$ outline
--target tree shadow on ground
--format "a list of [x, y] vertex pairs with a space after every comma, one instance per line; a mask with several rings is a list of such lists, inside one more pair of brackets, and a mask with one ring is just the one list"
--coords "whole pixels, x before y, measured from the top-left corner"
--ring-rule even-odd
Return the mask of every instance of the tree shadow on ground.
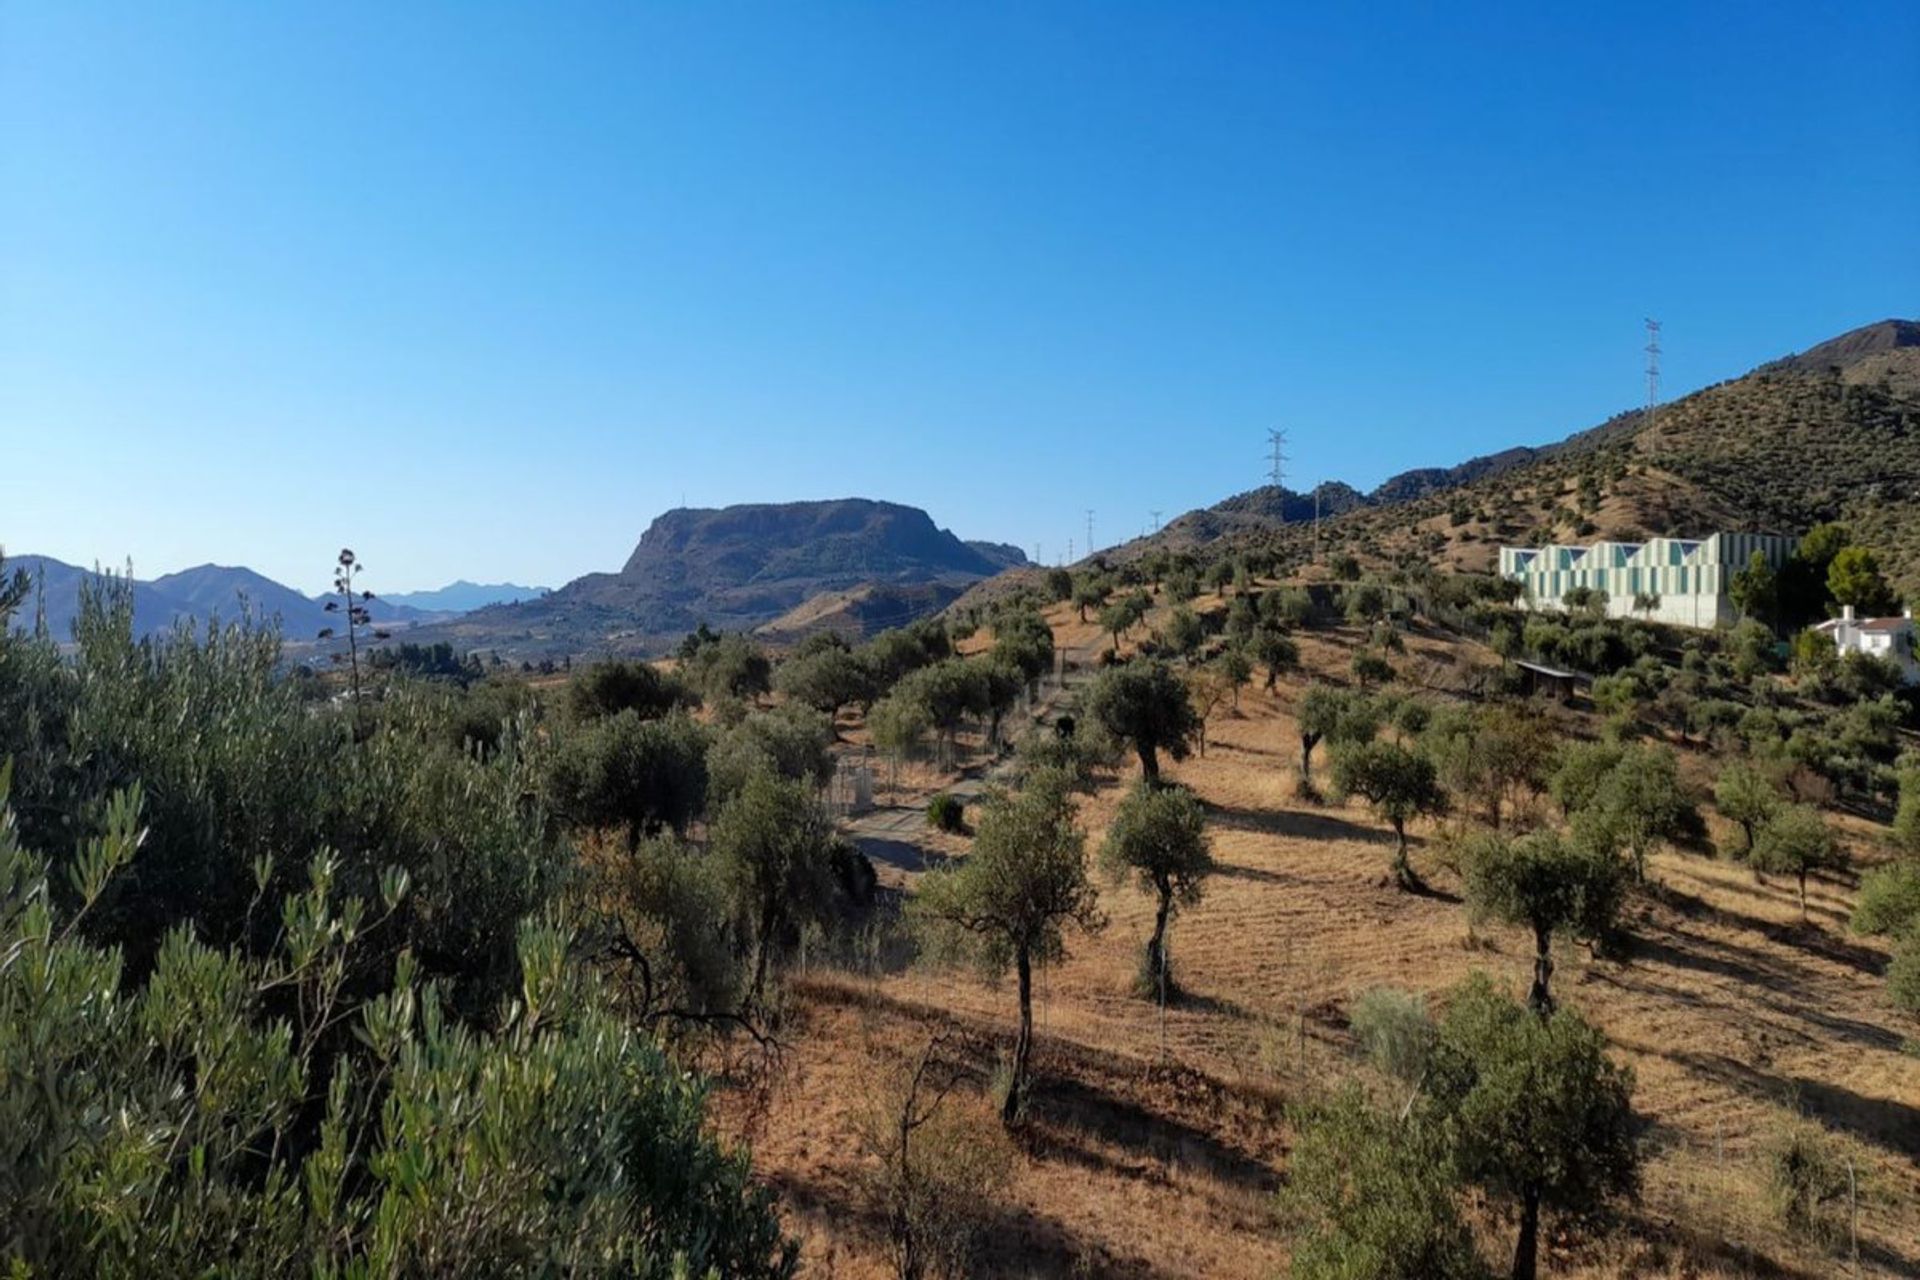
[[1236, 806], [1206, 802], [1205, 807], [1210, 820], [1225, 829], [1311, 840], [1371, 840], [1378, 834], [1372, 829], [1332, 815], [1291, 810], [1257, 810]]
[[1654, 1050], [1661, 1057], [1754, 1096], [1789, 1105], [1835, 1128], [1841, 1129], [1894, 1155], [1920, 1162], [1920, 1108], [1908, 1103], [1864, 1095], [1838, 1085], [1804, 1076], [1773, 1074], [1723, 1055], [1681, 1050]]
[[[1872, 947], [1853, 942], [1810, 919], [1773, 920], [1712, 903], [1694, 892], [1667, 887], [1658, 892], [1658, 899], [1687, 918], [1705, 921], [1725, 928], [1753, 932], [1782, 947], [1820, 957], [1828, 962], [1876, 976], [1884, 969], [1885, 956]], [[1766, 899], [1772, 898], [1766, 886], [1720, 884], [1714, 888]], [[1834, 923], [1844, 923], [1845, 916], [1814, 903], [1813, 917], [1826, 916], [1835, 918]]]
[[[983, 1224], [978, 1258], [979, 1274], [1068, 1277], [1092, 1274], [1158, 1280], [1164, 1275], [1142, 1259], [1119, 1257], [1102, 1244], [1082, 1237], [1064, 1224], [1020, 1205], [979, 1206]], [[789, 1174], [774, 1174], [767, 1180], [789, 1215], [814, 1224], [840, 1238], [852, 1238], [867, 1250], [884, 1254], [888, 1233], [888, 1217], [863, 1189], [837, 1181], [809, 1181]]]
[[[1763, 988], [1767, 994], [1758, 997], [1760, 1004], [1782, 1019], [1809, 1024], [1841, 1038], [1878, 1050], [1897, 1051], [1902, 1037], [1887, 1027], [1838, 1014], [1794, 996], [1807, 989], [1808, 982], [1797, 966], [1783, 965], [1742, 947], [1689, 935], [1680, 935], [1690, 947], [1638, 936], [1631, 945], [1631, 959], [1683, 970], [1707, 973]], [[1702, 995], [1642, 979], [1632, 985], [1651, 994], [1705, 1010], [1725, 1011], [1725, 1005]]]
[[1244, 880], [1257, 883], [1302, 885], [1308, 882], [1296, 876], [1238, 863], [1216, 862], [1213, 874], [1224, 878]]
[[[1029, 1141], [1036, 1155], [1063, 1159], [1100, 1169], [1119, 1169], [1140, 1176], [1176, 1165], [1201, 1169], [1220, 1182], [1265, 1194], [1277, 1188], [1278, 1176], [1264, 1163], [1181, 1120], [1155, 1113], [1131, 1100], [1116, 1097], [1096, 1085], [1074, 1078], [1051, 1077], [1038, 1084], [1030, 1111]], [[1124, 1164], [1092, 1147], [1090, 1137], [1120, 1148], [1136, 1159], [1134, 1164]]]
[[922, 872], [942, 867], [953, 860], [944, 854], [924, 848], [909, 841], [892, 837], [860, 836], [855, 838], [855, 846], [871, 860], [908, 872]]

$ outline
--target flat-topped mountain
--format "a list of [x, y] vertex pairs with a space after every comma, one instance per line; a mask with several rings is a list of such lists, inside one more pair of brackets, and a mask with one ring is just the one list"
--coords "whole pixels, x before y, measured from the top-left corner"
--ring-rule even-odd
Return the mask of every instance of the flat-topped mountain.
[[[958, 588], [1027, 562], [1017, 547], [962, 541], [918, 508], [867, 499], [843, 499], [667, 511], [651, 522], [619, 572], [587, 574], [537, 600], [486, 608], [422, 634], [428, 639], [446, 639], [466, 649], [495, 648], [505, 653], [658, 652], [703, 622], [719, 629], [751, 629], [778, 618], [817, 595], [874, 585], [944, 584]], [[938, 607], [939, 593], [926, 595], [929, 609]]]

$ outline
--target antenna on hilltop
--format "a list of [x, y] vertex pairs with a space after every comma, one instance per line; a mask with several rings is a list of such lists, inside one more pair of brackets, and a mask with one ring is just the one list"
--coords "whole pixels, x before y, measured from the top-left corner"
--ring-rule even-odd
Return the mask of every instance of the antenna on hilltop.
[[1160, 527], [1160, 521], [1162, 513], [1160, 510], [1153, 510], [1149, 513], [1152, 518], [1153, 526], [1153, 532], [1157, 534]]
[[1091, 555], [1094, 549], [1093, 530], [1093, 519], [1094, 513], [1093, 509], [1086, 509], [1085, 513], [1086, 525], [1086, 554]]
[[1661, 325], [1659, 321], [1649, 318], [1644, 321], [1648, 342], [1644, 349], [1647, 357], [1646, 369], [1647, 397], [1644, 426], [1649, 428], [1655, 423], [1659, 401], [1660, 356], [1661, 352], [1660, 337]]

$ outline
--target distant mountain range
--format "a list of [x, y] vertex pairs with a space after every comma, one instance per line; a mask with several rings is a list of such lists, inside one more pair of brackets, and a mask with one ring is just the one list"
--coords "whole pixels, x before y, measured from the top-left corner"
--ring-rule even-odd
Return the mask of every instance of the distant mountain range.
[[383, 598], [387, 603], [432, 613], [464, 613], [490, 605], [537, 599], [549, 593], [547, 588], [504, 583], [494, 584], [478, 584], [461, 579], [440, 589], [386, 594]]
[[938, 527], [924, 510], [887, 502], [851, 499], [670, 510], [652, 521], [619, 572], [588, 574], [536, 600], [492, 606], [423, 630], [420, 638], [521, 657], [589, 652], [658, 653], [703, 623], [719, 629], [750, 630], [777, 619], [817, 596], [869, 588], [930, 588], [926, 590], [889, 590], [867, 607], [892, 626], [937, 609], [966, 586], [1028, 562], [1019, 548], [987, 542], [967, 542]]
[[[131, 584], [135, 633], [144, 636], [168, 629], [181, 619], [232, 621], [244, 615], [277, 620], [287, 640], [297, 643], [312, 640], [321, 628], [338, 625], [337, 618], [325, 611], [325, 598], [312, 598], [246, 567], [208, 564]], [[34, 594], [14, 618], [15, 628], [33, 627], [37, 613], [43, 613], [50, 634], [62, 641], [68, 638], [79, 607], [82, 586], [102, 575], [43, 555], [7, 556], [3, 567], [8, 574], [23, 568], [36, 582]], [[399, 628], [446, 620], [468, 609], [505, 599], [537, 597], [541, 589], [512, 586], [482, 586], [462, 581], [436, 591], [402, 593], [390, 598], [377, 597], [367, 605], [375, 626]], [[448, 602], [428, 607], [416, 602], [420, 600]]]

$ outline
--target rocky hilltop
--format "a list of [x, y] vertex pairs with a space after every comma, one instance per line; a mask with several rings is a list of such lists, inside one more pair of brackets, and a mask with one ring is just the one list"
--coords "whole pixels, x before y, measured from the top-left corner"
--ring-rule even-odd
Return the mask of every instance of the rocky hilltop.
[[[924, 510], [888, 502], [852, 498], [669, 511], [654, 519], [618, 572], [588, 574], [537, 600], [485, 608], [422, 635], [447, 639], [467, 649], [489, 648], [516, 655], [598, 652], [651, 653], [663, 650], [703, 622], [715, 628], [749, 630], [776, 619], [816, 596], [870, 586], [945, 585], [956, 590], [1027, 561], [1016, 547], [966, 542], [938, 526]], [[952, 593], [926, 593], [930, 610]]]

